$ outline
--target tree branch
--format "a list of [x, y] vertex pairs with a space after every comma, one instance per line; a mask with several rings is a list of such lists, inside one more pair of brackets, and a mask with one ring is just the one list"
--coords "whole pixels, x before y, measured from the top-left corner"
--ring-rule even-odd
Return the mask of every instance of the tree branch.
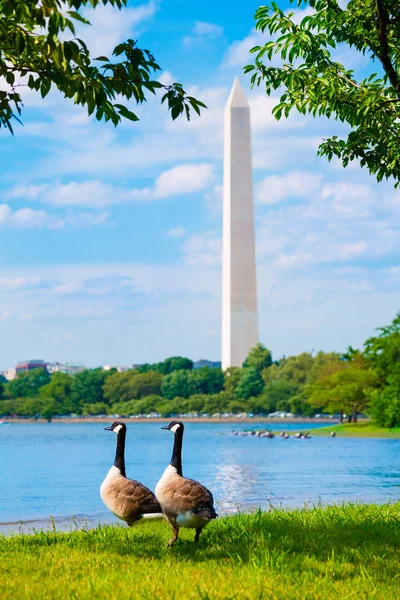
[[388, 35], [388, 26], [390, 23], [388, 13], [381, 0], [375, 0], [379, 23], [378, 35], [380, 42], [381, 53], [376, 55], [382, 64], [391, 84], [397, 91], [399, 94], [399, 77], [392, 63], [389, 52]]

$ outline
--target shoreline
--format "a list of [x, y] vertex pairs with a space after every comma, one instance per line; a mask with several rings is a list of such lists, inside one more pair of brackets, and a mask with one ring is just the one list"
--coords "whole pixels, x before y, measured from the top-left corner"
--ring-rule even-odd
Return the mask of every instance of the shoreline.
[[[256, 417], [252, 418], [248, 417], [223, 417], [219, 418], [201, 417], [175, 417], [185, 423], [210, 423], [214, 424], [221, 423], [263, 423], [284, 425], [285, 423], [292, 424], [316, 423], [337, 425], [337, 419], [293, 418], [280, 418]], [[49, 423], [45, 419], [7, 418], [5, 416], [4, 421], [10, 424], [33, 424], [38, 423], [47, 424], [58, 424], [62, 423], [69, 424], [78, 424], [87, 423], [91, 424], [98, 423], [109, 423], [113, 421], [113, 418], [97, 418], [93, 417], [85, 418], [76, 418], [54, 419]], [[168, 423], [173, 419], [168, 417], [152, 418], [118, 418], [118, 420], [125, 423]]]

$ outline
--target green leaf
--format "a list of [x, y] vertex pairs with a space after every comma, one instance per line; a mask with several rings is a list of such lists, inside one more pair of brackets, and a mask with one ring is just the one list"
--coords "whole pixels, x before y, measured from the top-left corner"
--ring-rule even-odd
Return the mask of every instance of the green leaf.
[[72, 18], [85, 24], [90, 25], [91, 23], [85, 18], [77, 12], [71, 11], [67, 11], [66, 14], [70, 16]]
[[114, 106], [118, 109], [119, 114], [125, 118], [126, 118], [132, 121], [137, 121], [140, 119], [134, 113], [129, 110], [124, 106], [119, 104], [115, 104]]

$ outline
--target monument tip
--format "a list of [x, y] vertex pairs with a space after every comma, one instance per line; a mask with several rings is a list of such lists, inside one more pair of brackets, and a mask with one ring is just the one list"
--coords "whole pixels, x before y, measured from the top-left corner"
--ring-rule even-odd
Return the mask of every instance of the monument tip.
[[233, 84], [228, 100], [227, 105], [229, 107], [249, 107], [248, 102], [243, 88], [240, 82], [238, 77], [236, 77]]

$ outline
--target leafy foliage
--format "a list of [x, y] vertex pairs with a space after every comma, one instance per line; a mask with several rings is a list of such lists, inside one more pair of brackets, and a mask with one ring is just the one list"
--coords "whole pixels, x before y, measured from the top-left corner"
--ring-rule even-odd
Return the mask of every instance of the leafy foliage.
[[122, 373], [115, 373], [108, 377], [104, 385], [104, 397], [112, 404], [119, 402], [126, 402], [132, 399], [139, 399], [154, 394], [159, 395], [161, 392], [161, 386], [163, 378], [162, 374], [155, 371], [150, 371], [142, 373], [133, 370]]
[[255, 347], [251, 349], [246, 359], [243, 364], [244, 368], [248, 367], [252, 367], [256, 369], [260, 372], [264, 369], [269, 368], [272, 364], [272, 354], [270, 350], [260, 343], [257, 343]]
[[159, 363], [151, 364], [146, 364], [140, 365], [137, 370], [140, 372], [146, 372], [150, 370], [159, 372], [165, 375], [169, 374], [177, 370], [189, 370], [193, 369], [193, 361], [185, 357], [170, 357]]
[[173, 119], [184, 113], [189, 120], [192, 108], [198, 115], [205, 105], [187, 94], [180, 83], [165, 85], [153, 78], [160, 68], [150, 51], [139, 48], [136, 41], [129, 39], [115, 47], [111, 60], [105, 56], [92, 58], [84, 40], [75, 37], [75, 23], [91, 24], [79, 11], [86, 6], [112, 5], [120, 9], [127, 5], [127, 0], [47, 0], [41, 4], [34, 0], [0, 0], [0, 75], [7, 85], [5, 90], [0, 90], [0, 127], [5, 127], [13, 134], [12, 119], [20, 122], [23, 100], [20, 89], [25, 86], [40, 93], [44, 99], [53, 86], [76, 104], [86, 107], [89, 115], [94, 114], [97, 120], [111, 121], [115, 126], [124, 118], [136, 122], [139, 117], [125, 105], [115, 101], [118, 97], [141, 105], [146, 99], [146, 93], [156, 94], [159, 90], [163, 92], [161, 102], [166, 103]]
[[18, 398], [35, 396], [41, 387], [49, 383], [50, 377], [46, 369], [39, 368], [38, 369], [34, 369], [26, 373], [25, 372], [21, 373], [13, 380], [8, 383], [7, 388], [8, 393], [11, 398]]
[[145, 415], [154, 412], [164, 416], [176, 416], [188, 413], [206, 414], [250, 412], [259, 415], [267, 415], [276, 411], [290, 412], [298, 415], [311, 416], [319, 412], [347, 414], [351, 421], [356, 421], [358, 412], [368, 412], [381, 427], [400, 427], [400, 312], [390, 325], [379, 329], [378, 334], [365, 342], [363, 350], [348, 349], [345, 354], [319, 352], [314, 356], [309, 353], [286, 357], [272, 363], [271, 352], [259, 344], [251, 350], [244, 364], [254, 366], [232, 367], [222, 373], [222, 369], [205, 367], [193, 369], [193, 362], [184, 357], [172, 357], [162, 362], [133, 369], [123, 373], [98, 369], [86, 370], [74, 376], [58, 373], [51, 376], [41, 368], [20, 375], [13, 382], [1, 383], [3, 396], [0, 400], [0, 415], [17, 415], [36, 418], [40, 416], [49, 420], [55, 415], [64, 415], [72, 413], [87, 415], [118, 414], [122, 416]]
[[237, 397], [247, 399], [253, 396], [258, 396], [262, 392], [264, 385], [262, 378], [258, 370], [254, 367], [250, 367], [243, 370], [243, 374], [239, 381], [235, 391]]
[[[330, 117], [348, 124], [352, 128], [347, 138], [341, 139], [336, 135], [323, 141], [319, 147], [318, 154], [331, 160], [334, 155], [341, 160], [344, 167], [355, 159], [380, 181], [384, 178], [394, 178], [396, 188], [400, 182], [400, 139], [398, 122], [400, 115], [400, 8], [398, 0], [350, 0], [343, 9], [339, 0], [290, 0], [290, 4], [313, 9], [312, 15], [308, 11], [299, 24], [295, 21], [293, 12], [284, 12], [275, 2], [259, 8], [256, 13], [256, 29], [267, 34], [266, 43], [251, 50], [255, 55], [255, 63], [245, 67], [245, 72], [252, 74], [251, 80], [253, 85], [264, 85], [268, 95], [277, 90], [281, 92], [280, 101], [272, 111], [277, 120], [287, 116], [295, 109], [301, 113]], [[343, 44], [370, 58], [372, 67], [378, 63], [380, 70], [359, 81], [353, 71], [334, 59], [334, 49]], [[276, 56], [283, 63], [275, 67]]]
[[329, 369], [312, 385], [307, 390], [310, 403], [315, 406], [327, 408], [331, 413], [346, 411], [349, 415], [349, 422], [357, 422], [357, 413], [365, 410], [367, 406], [372, 392], [378, 384], [378, 380], [375, 373], [365, 368], [361, 362], [347, 362], [343, 361], [329, 366]]

